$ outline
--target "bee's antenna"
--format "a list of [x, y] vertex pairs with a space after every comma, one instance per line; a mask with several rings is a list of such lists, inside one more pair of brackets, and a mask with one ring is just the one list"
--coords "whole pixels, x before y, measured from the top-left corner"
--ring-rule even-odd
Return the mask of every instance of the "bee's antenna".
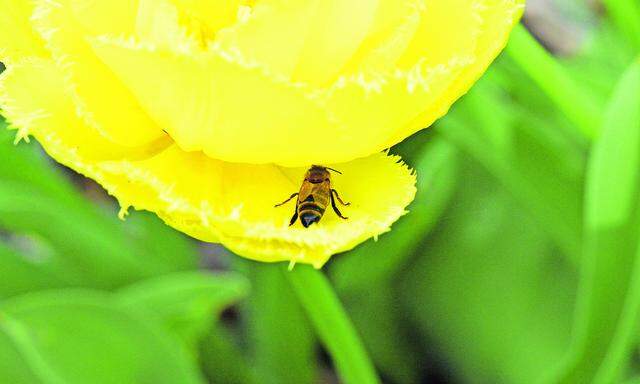
[[328, 170], [335, 172], [339, 174], [341, 174], [343, 173], [335, 169], [328, 167], [324, 167]]

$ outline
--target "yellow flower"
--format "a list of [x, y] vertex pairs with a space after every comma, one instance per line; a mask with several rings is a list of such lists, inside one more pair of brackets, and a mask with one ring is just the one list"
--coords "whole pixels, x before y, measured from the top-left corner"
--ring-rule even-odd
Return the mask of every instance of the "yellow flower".
[[[120, 203], [125, 213], [128, 207], [153, 211], [173, 227], [204, 241], [220, 242], [241, 255], [263, 261], [287, 260], [320, 266], [332, 255], [388, 230], [413, 199], [415, 176], [397, 158], [381, 152], [434, 122], [472, 85], [504, 46], [509, 32], [521, 15], [524, 0], [73, 0], [0, 0], [0, 52], [0, 58], [9, 68], [0, 78], [0, 106], [21, 139], [33, 134], [53, 158], [102, 184]], [[328, 210], [321, 222], [308, 228], [287, 225], [295, 206], [273, 208], [300, 187], [304, 172], [312, 164], [331, 166], [343, 172], [332, 177], [332, 184], [351, 205], [342, 211], [350, 219], [342, 220]]]

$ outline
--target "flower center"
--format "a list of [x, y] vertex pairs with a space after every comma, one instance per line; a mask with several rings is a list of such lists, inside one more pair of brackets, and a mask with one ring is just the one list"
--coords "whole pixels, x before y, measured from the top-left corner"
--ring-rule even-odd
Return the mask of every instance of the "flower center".
[[251, 14], [252, 8], [257, 2], [257, 0], [236, 0], [214, 1], [192, 0], [172, 0], [179, 11], [179, 21], [182, 26], [186, 28], [190, 35], [194, 36], [201, 44], [204, 47], [214, 40], [218, 31], [234, 24], [239, 21], [247, 19]]

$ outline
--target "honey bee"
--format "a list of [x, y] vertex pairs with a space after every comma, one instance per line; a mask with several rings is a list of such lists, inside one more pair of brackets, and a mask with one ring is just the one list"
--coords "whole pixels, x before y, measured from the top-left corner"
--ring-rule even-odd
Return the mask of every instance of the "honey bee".
[[349, 219], [342, 215], [335, 202], [336, 198], [344, 207], [350, 205], [350, 203], [345, 203], [339, 196], [337, 191], [331, 187], [330, 172], [331, 171], [341, 174], [341, 172], [328, 167], [313, 165], [306, 173], [299, 192], [294, 193], [285, 201], [274, 206], [277, 207], [282, 206], [297, 196], [298, 197], [294, 214], [289, 225], [293, 225], [299, 217], [303, 226], [307, 228], [314, 223], [318, 223], [322, 217], [330, 200], [333, 209], [337, 216], [343, 219]]

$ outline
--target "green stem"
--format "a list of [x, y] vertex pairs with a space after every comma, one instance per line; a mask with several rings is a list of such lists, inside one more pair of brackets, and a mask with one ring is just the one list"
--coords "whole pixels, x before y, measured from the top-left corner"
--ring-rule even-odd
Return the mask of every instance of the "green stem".
[[620, 31], [622, 31], [634, 46], [636, 49], [640, 50], [640, 4], [635, 0], [604, 0], [604, 4], [610, 16]]
[[590, 140], [596, 136], [599, 128], [603, 113], [602, 109], [570, 76], [562, 66], [522, 25], [518, 25], [512, 33], [510, 41], [506, 49], [507, 54], [527, 73], [577, 128], [580, 134]]
[[291, 271], [283, 271], [285, 274], [299, 301], [306, 312], [318, 335], [331, 356], [341, 379], [345, 384], [378, 384], [380, 381], [359, 337], [335, 292], [325, 275], [321, 272], [307, 265], [298, 265]]
[[58, 375], [48, 362], [43, 357], [38, 349], [35, 345], [27, 329], [22, 323], [5, 313], [0, 313], [0, 331], [6, 334], [13, 344], [15, 348], [20, 354], [31, 369], [34, 376], [41, 380], [38, 381], [45, 384], [64, 384], [67, 382]]

